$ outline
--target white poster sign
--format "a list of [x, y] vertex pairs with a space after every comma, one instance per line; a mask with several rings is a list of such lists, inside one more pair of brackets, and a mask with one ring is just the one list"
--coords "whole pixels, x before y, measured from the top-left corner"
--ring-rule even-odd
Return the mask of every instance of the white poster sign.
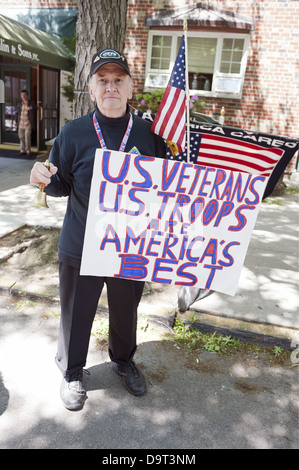
[[208, 167], [170, 160], [107, 150], [96, 150], [81, 268], [81, 275], [109, 276], [183, 286], [194, 286], [210, 289], [231, 295], [235, 293], [261, 200], [267, 181], [266, 177]]

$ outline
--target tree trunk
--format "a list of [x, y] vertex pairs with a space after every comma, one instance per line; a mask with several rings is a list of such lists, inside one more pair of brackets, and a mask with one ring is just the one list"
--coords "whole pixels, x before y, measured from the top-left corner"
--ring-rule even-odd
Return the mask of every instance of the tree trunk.
[[99, 50], [106, 48], [114, 48], [122, 52], [124, 48], [126, 33], [126, 26], [127, 0], [78, 0], [78, 13], [76, 29], [77, 40], [76, 43], [76, 62], [74, 80], [75, 87], [73, 113], [75, 118], [80, 117], [92, 110], [94, 106], [90, 99], [87, 84], [88, 84], [89, 72], [92, 56]]

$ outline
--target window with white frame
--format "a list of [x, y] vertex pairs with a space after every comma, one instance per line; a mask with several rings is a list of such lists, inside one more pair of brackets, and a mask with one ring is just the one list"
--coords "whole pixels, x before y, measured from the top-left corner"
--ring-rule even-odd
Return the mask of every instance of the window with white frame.
[[[199, 32], [189, 31], [187, 36], [189, 89], [192, 94], [215, 97], [227, 97], [239, 99], [241, 98], [247, 59], [247, 51], [249, 35], [245, 34]], [[149, 91], [166, 87], [177, 55], [182, 35], [182, 31], [158, 31], [150, 30], [149, 35], [146, 71], [145, 90]]]

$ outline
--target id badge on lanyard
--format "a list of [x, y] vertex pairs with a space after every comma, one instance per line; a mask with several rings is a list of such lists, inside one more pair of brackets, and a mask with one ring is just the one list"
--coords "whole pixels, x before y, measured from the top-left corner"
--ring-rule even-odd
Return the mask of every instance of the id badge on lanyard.
[[[127, 128], [125, 132], [122, 140], [120, 146], [119, 151], [124, 151], [131, 131], [133, 123], [133, 118], [131, 112]], [[93, 115], [93, 121], [95, 129], [102, 149], [107, 149], [106, 143], [105, 143], [102, 131], [101, 130], [99, 123], [96, 117], [95, 112]]]

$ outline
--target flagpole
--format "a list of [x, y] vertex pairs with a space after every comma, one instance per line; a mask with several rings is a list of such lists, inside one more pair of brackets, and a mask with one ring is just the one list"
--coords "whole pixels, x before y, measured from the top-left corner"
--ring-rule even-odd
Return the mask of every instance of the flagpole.
[[189, 87], [188, 66], [188, 55], [187, 34], [187, 16], [185, 16], [184, 19], [184, 25], [185, 47], [185, 79], [186, 101], [186, 112], [187, 126], [186, 130], [187, 134], [187, 162], [191, 161], [190, 160], [190, 111], [189, 104], [190, 100], [189, 93]]

